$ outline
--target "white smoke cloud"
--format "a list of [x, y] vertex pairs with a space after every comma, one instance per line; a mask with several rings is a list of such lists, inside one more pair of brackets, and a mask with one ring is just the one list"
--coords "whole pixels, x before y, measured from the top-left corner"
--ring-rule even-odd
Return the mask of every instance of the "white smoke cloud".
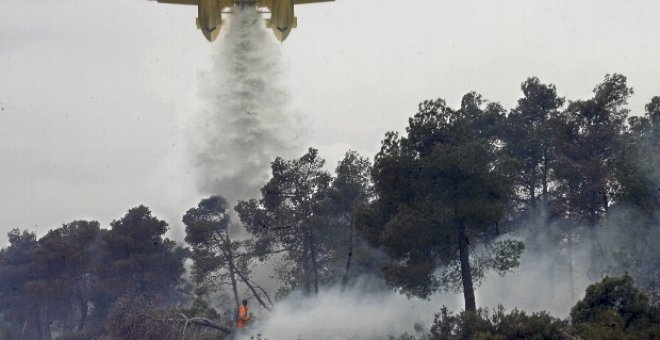
[[386, 339], [390, 336], [398, 337], [404, 333], [412, 334], [416, 332], [415, 327], [426, 331], [431, 325], [435, 314], [445, 305], [453, 310], [458, 310], [462, 303], [462, 296], [455, 294], [445, 294], [439, 295], [430, 300], [411, 299], [391, 291], [380, 281], [367, 277], [362, 277], [354, 286], [343, 291], [337, 287], [322, 289], [316, 297], [302, 295], [295, 293], [276, 304], [274, 313], [263, 315], [251, 328], [249, 334], [243, 336], [245, 340], [260, 333], [265, 339], [312, 339], [323, 340], [346, 339]]
[[290, 96], [282, 78], [283, 66], [280, 49], [271, 32], [267, 31], [261, 15], [253, 8], [249, 7], [242, 10], [235, 8], [217, 43], [211, 71], [201, 75], [199, 92], [201, 111], [192, 127], [189, 138], [192, 146], [199, 177], [198, 182], [200, 191], [205, 194], [220, 194], [233, 203], [240, 199], [255, 197], [268, 178], [271, 163], [276, 156], [289, 157], [297, 153], [303, 137], [299, 119], [290, 102]]
[[[552, 316], [562, 319], [568, 318], [572, 306], [584, 296], [587, 286], [599, 281], [605, 276], [621, 275], [625, 271], [615, 262], [614, 254], [633, 245], [650, 246], [660, 235], [657, 226], [651, 231], [640, 223], [634, 223], [635, 210], [620, 208], [610, 213], [597, 227], [595, 232], [586, 232], [577, 224], [563, 225], [547, 222], [546, 216], [541, 212], [536, 214], [530, 219], [512, 236], [525, 242], [526, 248], [519, 268], [503, 277], [492, 272], [487, 274], [481, 286], [475, 288], [478, 308], [495, 308], [500, 304], [510, 311], [515, 308], [529, 312], [548, 311]], [[276, 304], [274, 313], [255, 311], [257, 318], [245, 340], [260, 333], [265, 339], [318, 339], [322, 340], [347, 339], [386, 339], [391, 336], [396, 337], [406, 333], [428, 332], [435, 315], [445, 306], [456, 314], [465, 308], [462, 293], [439, 293], [426, 300], [414, 298], [410, 299], [389, 289], [383, 282], [373, 278], [361, 277], [355, 285], [344, 291], [337, 287], [323, 288], [317, 297], [294, 293]], [[566, 228], [575, 230], [571, 252], [567, 249]], [[571, 292], [571, 274], [574, 288]]]
[[477, 305], [485, 307], [494, 307], [501, 303], [508, 310], [516, 308], [530, 312], [546, 311], [556, 317], [567, 318], [571, 308], [583, 294], [585, 288], [592, 282], [587, 274], [591, 258], [590, 253], [582, 242], [576, 242], [578, 234], [573, 234], [573, 242], [569, 251], [567, 232], [572, 226], [567, 228], [555, 223], [547, 222], [545, 213], [541, 211], [523, 223], [524, 227], [516, 232], [518, 239], [524, 242], [525, 248], [520, 260], [520, 266], [503, 277], [491, 271], [486, 276], [482, 286], [476, 289]]
[[[526, 247], [521, 259], [520, 266], [503, 278], [491, 272], [486, 278], [483, 285], [476, 290], [478, 305], [492, 307], [500, 303], [507, 309], [517, 308], [531, 312], [545, 310], [555, 317], [567, 318], [573, 305], [583, 298], [587, 287], [607, 276], [622, 275], [627, 272], [635, 279], [638, 274], [647, 275], [640, 266], [651, 268], [658, 260], [655, 242], [660, 236], [658, 225], [648, 225], [640, 216], [640, 212], [634, 208], [619, 206], [608, 213], [594, 229], [590, 230], [576, 222], [570, 222], [563, 224], [546, 222], [546, 215], [541, 212], [524, 223], [524, 227], [518, 232]], [[624, 252], [637, 260], [635, 267], [626, 268], [617, 258]], [[569, 250], [568, 240], [569, 230], [574, 238]], [[642, 287], [644, 283], [638, 280], [637, 285]]]

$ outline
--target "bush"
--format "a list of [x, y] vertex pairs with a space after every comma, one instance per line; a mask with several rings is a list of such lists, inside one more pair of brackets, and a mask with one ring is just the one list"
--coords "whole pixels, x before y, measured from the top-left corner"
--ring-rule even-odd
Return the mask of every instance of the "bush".
[[553, 317], [545, 312], [528, 314], [515, 308], [508, 314], [501, 305], [492, 310], [480, 309], [476, 312], [468, 312], [464, 311], [457, 315], [453, 314], [443, 307], [440, 313], [435, 315], [435, 319], [429, 333], [420, 336], [402, 335], [396, 340], [497, 340], [520, 339], [569, 339], [590, 340], [613, 339], [627, 340], [640, 339], [660, 339], [660, 311], [657, 307], [651, 306], [645, 294], [634, 286], [632, 278], [626, 275], [621, 277], [609, 277], [588, 287], [584, 298], [571, 309], [572, 324]]
[[111, 309], [109, 314], [106, 319], [104, 337], [108, 339], [132, 339], [139, 340], [160, 339], [165, 340], [181, 338], [181, 333], [178, 328], [176, 323], [170, 322], [171, 316], [168, 312], [157, 309], [155, 303], [142, 296], [128, 295], [119, 299]]
[[589, 339], [660, 339], [660, 314], [658, 309], [651, 306], [646, 296], [642, 291], [635, 287], [632, 278], [627, 275], [620, 277], [606, 277], [599, 283], [593, 284], [587, 288], [584, 299], [580, 300], [571, 310], [571, 318], [574, 325], [575, 332], [582, 337]]
[[569, 339], [567, 323], [552, 317], [545, 312], [527, 314], [523, 311], [516, 309], [507, 314], [501, 305], [491, 312], [487, 309], [480, 309], [475, 313], [464, 311], [458, 315], [454, 315], [443, 306], [441, 313], [436, 315], [434, 323], [430, 331], [430, 339], [437, 340], [472, 339], [486, 340], [527, 339]]

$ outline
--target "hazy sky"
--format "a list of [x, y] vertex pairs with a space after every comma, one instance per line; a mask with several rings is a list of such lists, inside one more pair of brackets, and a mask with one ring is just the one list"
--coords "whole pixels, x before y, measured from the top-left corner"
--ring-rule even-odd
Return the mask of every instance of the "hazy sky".
[[[196, 7], [166, 5], [144, 0], [1, 0], [0, 5], [0, 234], [0, 244], [7, 242], [4, 233], [14, 227], [34, 229], [41, 233], [75, 219], [96, 219], [106, 225], [137, 204], [145, 204], [173, 226], [174, 235], [181, 235], [180, 216], [202, 198], [180, 156], [182, 134], [198, 106], [199, 73], [209, 70], [213, 48], [195, 28]], [[570, 99], [587, 98], [606, 73], [624, 73], [636, 92], [629, 105], [634, 114], [642, 114], [644, 104], [660, 92], [660, 2], [656, 0], [451, 0], [339, 0], [335, 3], [297, 6], [298, 25], [282, 48], [295, 107], [309, 120], [310, 146], [316, 146], [332, 164], [350, 147], [373, 157], [386, 130], [402, 130], [423, 99], [444, 98], [455, 108], [466, 91], [475, 90], [488, 99], [512, 108], [520, 95], [519, 84], [529, 76], [537, 76], [544, 82], [555, 83], [560, 94]]]

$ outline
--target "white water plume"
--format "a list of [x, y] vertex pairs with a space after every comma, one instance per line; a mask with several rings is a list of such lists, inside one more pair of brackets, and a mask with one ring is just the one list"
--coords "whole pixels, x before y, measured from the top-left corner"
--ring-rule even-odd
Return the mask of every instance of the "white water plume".
[[271, 163], [276, 156], [288, 157], [296, 153], [296, 145], [300, 145], [301, 131], [298, 117], [292, 109], [289, 95], [282, 76], [283, 67], [280, 49], [271, 32], [267, 31], [261, 14], [253, 7], [242, 9], [235, 7], [224, 34], [217, 39], [211, 72], [202, 74], [200, 83], [201, 112], [193, 129], [194, 135], [190, 136], [194, 149], [200, 191], [205, 194], [221, 194], [232, 204], [238, 200], [254, 197], [267, 181]]

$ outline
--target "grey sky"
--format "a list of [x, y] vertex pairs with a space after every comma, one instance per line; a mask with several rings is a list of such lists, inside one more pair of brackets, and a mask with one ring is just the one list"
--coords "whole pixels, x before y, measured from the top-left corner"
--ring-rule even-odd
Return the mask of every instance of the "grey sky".
[[[174, 235], [180, 235], [180, 215], [200, 200], [189, 169], [182, 164], [182, 132], [197, 109], [198, 74], [210, 68], [212, 47], [195, 28], [196, 8], [161, 4], [144, 0], [3, 0], [0, 4], [0, 228], [0, 244], [5, 244], [4, 232], [15, 227], [44, 231], [75, 219], [97, 219], [106, 224], [137, 204], [145, 204], [174, 227]], [[373, 157], [386, 130], [402, 130], [421, 100], [441, 97], [455, 107], [464, 93], [473, 89], [488, 99], [512, 108], [520, 94], [518, 85], [529, 76], [538, 76], [542, 81], [556, 84], [560, 94], [570, 99], [586, 98], [606, 73], [624, 73], [636, 91], [629, 108], [638, 115], [653, 95], [660, 95], [660, 2], [653, 0], [576, 0], [572, 1], [500, 0], [411, 0], [403, 2], [388, 0], [339, 0], [333, 3], [297, 7], [298, 27], [282, 47], [290, 86], [297, 109], [310, 121], [310, 140], [332, 164], [350, 147]]]

